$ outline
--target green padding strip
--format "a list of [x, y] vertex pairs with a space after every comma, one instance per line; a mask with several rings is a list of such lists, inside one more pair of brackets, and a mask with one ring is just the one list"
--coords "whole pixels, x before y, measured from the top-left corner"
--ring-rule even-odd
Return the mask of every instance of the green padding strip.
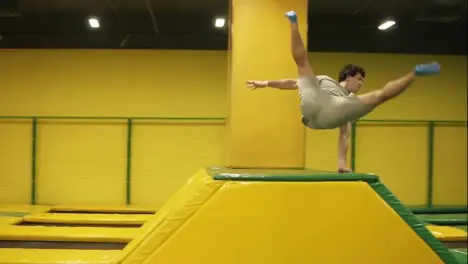
[[435, 219], [433, 220], [424, 220], [427, 222], [431, 224], [438, 225], [454, 226], [459, 225], [466, 225], [467, 223], [467, 221], [465, 220], [460, 220], [452, 219], [454, 220], [448, 219]]
[[418, 217], [425, 220], [448, 220], [446, 221], [455, 220], [468, 220], [468, 214], [467, 214], [461, 213], [463, 214], [419, 214]]
[[119, 119], [126, 120], [130, 119], [139, 120], [157, 120], [180, 121], [224, 121], [227, 119], [224, 117], [159, 117], [153, 116], [155, 117], [131, 116], [0, 116], [0, 119], [30, 119], [34, 118], [41, 119], [77, 119], [100, 120], [112, 120]]
[[458, 249], [451, 249], [450, 251], [451, 253], [459, 264], [468, 264], [467, 253], [466, 249], [462, 250]]
[[412, 212], [410, 209], [406, 208], [396, 196], [383, 184], [379, 182], [371, 183], [369, 184], [389, 206], [402, 217], [402, 218], [434, 251], [446, 264], [459, 264], [451, 253], [445, 245], [433, 236], [431, 232], [426, 228], [425, 224], [418, 219]]
[[214, 180], [246, 181], [286, 181], [307, 182], [330, 181], [356, 181], [377, 182], [379, 177], [371, 174], [340, 174], [335, 172], [331, 172], [315, 170], [297, 169], [298, 170], [290, 169], [291, 170], [283, 169], [239, 169], [217, 168], [208, 168], [208, 172]]
[[0, 210], [0, 217], [24, 217], [24, 216], [29, 214], [30, 213], [18, 212], [1, 212]]
[[423, 221], [433, 224], [438, 225], [467, 225], [468, 223], [468, 215], [466, 214], [421, 214], [416, 216]]
[[412, 208], [410, 207], [414, 214], [451, 214], [464, 213], [468, 213], [468, 208], [467, 206], [459, 207], [453, 206], [455, 207], [443, 207], [423, 208]]

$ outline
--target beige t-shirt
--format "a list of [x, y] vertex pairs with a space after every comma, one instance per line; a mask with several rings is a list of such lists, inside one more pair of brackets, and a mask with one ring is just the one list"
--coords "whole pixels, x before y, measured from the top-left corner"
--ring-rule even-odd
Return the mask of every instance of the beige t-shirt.
[[343, 97], [349, 97], [353, 99], [358, 99], [355, 94], [351, 93], [350, 93], [334, 79], [326, 75], [318, 75], [316, 77], [319, 83], [321, 89], [334, 96]]
[[[366, 114], [370, 111], [369, 107], [363, 104], [355, 94], [349, 92], [334, 79], [326, 75], [316, 75], [320, 89], [321, 89], [329, 94], [340, 98], [340, 100], [333, 100], [322, 109], [322, 114], [317, 117], [317, 119], [313, 121], [320, 123], [327, 128], [332, 128], [337, 126], [346, 122], [353, 122]], [[307, 124], [309, 120], [303, 117], [303, 123]]]

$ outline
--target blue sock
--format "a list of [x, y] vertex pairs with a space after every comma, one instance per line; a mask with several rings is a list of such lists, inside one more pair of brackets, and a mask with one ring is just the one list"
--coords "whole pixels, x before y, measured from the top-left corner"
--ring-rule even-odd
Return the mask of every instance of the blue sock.
[[418, 76], [424, 76], [438, 74], [440, 71], [440, 66], [438, 63], [434, 62], [433, 63], [421, 64], [415, 66], [415, 74]]
[[295, 11], [289, 11], [287, 12], [286, 12], [285, 16], [286, 14], [286, 17], [291, 21], [289, 22], [296, 23], [297, 23], [297, 15]]

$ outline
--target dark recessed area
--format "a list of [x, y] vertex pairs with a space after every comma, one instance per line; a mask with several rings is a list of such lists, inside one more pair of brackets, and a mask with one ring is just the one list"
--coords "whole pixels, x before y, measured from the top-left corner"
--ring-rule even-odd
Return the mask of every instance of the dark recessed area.
[[468, 246], [468, 241], [442, 241], [442, 242], [446, 247], [454, 249], [461, 248], [467, 248]]
[[92, 210], [68, 210], [52, 209], [48, 211], [48, 213], [52, 213], [71, 214], [111, 214], [116, 215], [114, 214], [131, 215], [152, 215], [156, 213], [156, 211], [121, 211], [117, 210], [113, 211], [109, 210], [104, 211]]
[[74, 223], [58, 223], [36, 222], [32, 222], [22, 221], [17, 223], [14, 225], [23, 226], [38, 226], [59, 227], [87, 227], [118, 228], [139, 228], [143, 225], [141, 224], [96, 224]]
[[35, 249], [68, 249], [91, 250], [122, 250], [128, 243], [119, 243], [115, 242], [111, 243], [107, 242], [79, 242], [57, 241], [27, 241], [5, 240], [0, 240], [0, 248], [12, 248]]

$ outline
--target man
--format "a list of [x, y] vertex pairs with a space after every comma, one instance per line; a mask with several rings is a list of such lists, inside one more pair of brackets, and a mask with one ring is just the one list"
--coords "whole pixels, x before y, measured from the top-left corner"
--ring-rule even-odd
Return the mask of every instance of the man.
[[366, 115], [378, 106], [404, 92], [415, 80], [419, 76], [433, 75], [440, 73], [440, 66], [436, 62], [417, 65], [409, 72], [398, 79], [390, 81], [382, 88], [362, 95], [356, 96], [363, 83], [366, 74], [364, 69], [356, 65], [351, 64], [347, 65], [340, 71], [338, 81], [326, 75], [316, 75], [308, 60], [308, 53], [300, 35], [297, 20], [297, 15], [294, 11], [290, 11], [285, 14], [290, 23], [291, 52], [298, 70], [299, 79], [290, 79], [266, 81], [247, 81], [247, 87], [254, 89], [268, 87], [280, 89], [298, 89], [301, 101], [300, 105], [303, 125], [313, 129], [333, 129], [339, 127], [338, 172], [352, 172], [347, 166], [346, 158], [350, 133], [350, 123]]

